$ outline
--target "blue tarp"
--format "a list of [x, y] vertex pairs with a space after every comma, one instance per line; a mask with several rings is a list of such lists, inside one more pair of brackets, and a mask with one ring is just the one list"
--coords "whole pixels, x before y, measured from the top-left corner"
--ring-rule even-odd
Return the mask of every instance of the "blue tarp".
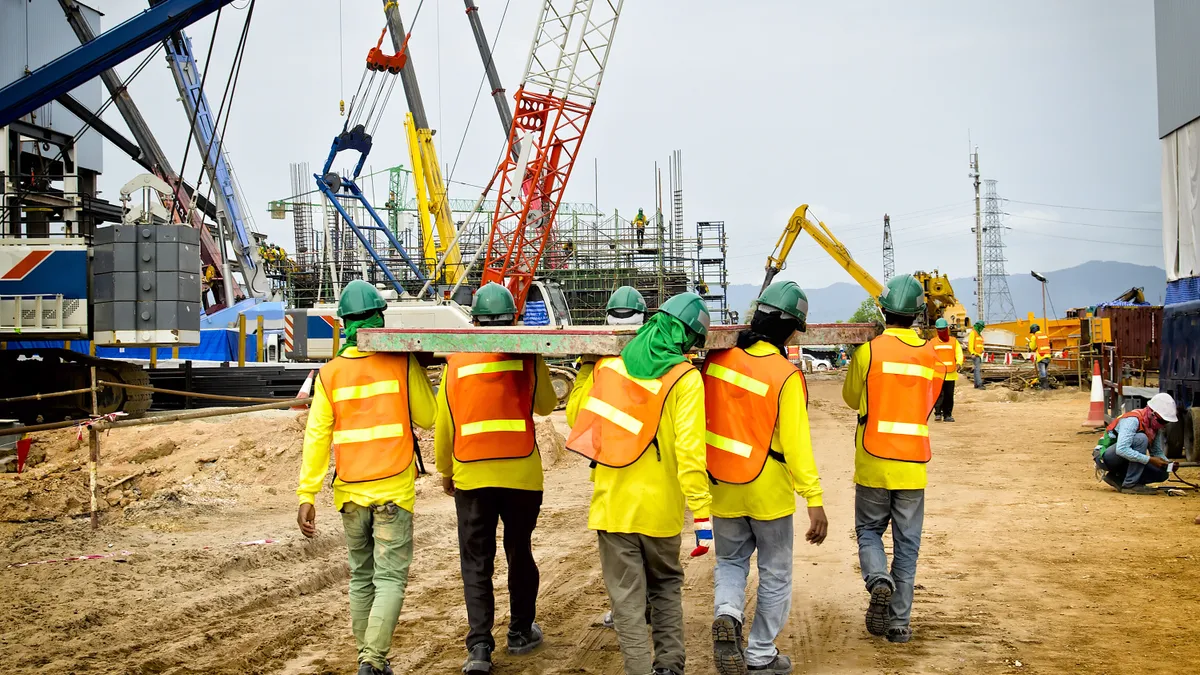
[[211, 315], [206, 314], [201, 317], [201, 329], [235, 327], [238, 319], [238, 314], [246, 314], [247, 325], [254, 324], [257, 320], [257, 316], [262, 315], [266, 321], [277, 320], [281, 322], [284, 318], [284, 302], [264, 302], [254, 299], [246, 299], [230, 307], [220, 310]]
[[[200, 345], [179, 347], [179, 359], [199, 361], [236, 362], [238, 357], [237, 343], [238, 339], [238, 332], [234, 330], [220, 329], [200, 330], [201, 341]], [[150, 360], [150, 347], [110, 347], [98, 346], [96, 350], [96, 356], [102, 358], [141, 360]], [[9, 341], [6, 347], [11, 350], [39, 348], [64, 348], [64, 341], [31, 341], [15, 342]], [[249, 333], [246, 337], [246, 362], [255, 362], [257, 353], [257, 336]], [[70, 347], [72, 351], [85, 354], [89, 353], [90, 341], [71, 341]], [[157, 347], [157, 358], [164, 360], [172, 358], [172, 347]]]

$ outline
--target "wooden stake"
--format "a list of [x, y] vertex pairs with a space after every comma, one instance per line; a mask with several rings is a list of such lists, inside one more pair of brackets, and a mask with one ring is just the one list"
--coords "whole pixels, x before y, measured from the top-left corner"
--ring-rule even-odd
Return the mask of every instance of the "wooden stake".
[[238, 367], [244, 367], [246, 358], [246, 320], [244, 314], [239, 314], [238, 319], [238, 333], [239, 337], [238, 346]]
[[[89, 429], [89, 470], [90, 492], [90, 525], [92, 530], [99, 529], [98, 514], [98, 484], [97, 475], [99, 459], [99, 433], [93, 424]], [[90, 369], [91, 386], [92, 416], [98, 415], [97, 387], [96, 369], [93, 365]]]
[[257, 316], [256, 337], [256, 343], [257, 347], [256, 356], [256, 362], [261, 363], [264, 361], [264, 318], [261, 313]]

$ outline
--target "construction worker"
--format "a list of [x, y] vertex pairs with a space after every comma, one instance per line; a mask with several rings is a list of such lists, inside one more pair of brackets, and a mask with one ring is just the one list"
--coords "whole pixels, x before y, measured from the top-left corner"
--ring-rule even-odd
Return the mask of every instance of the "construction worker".
[[984, 341], [982, 335], [982, 331], [985, 326], [984, 321], [976, 321], [973, 325], [968, 338], [968, 351], [972, 357], [973, 362], [974, 380], [974, 389], [984, 389], [982, 375], [982, 361], [984, 350]]
[[1028, 348], [1036, 362], [1039, 384], [1039, 388], [1045, 390], [1050, 389], [1048, 374], [1048, 367], [1052, 358], [1049, 336], [1040, 330], [1040, 326], [1035, 323], [1030, 325], [1030, 336], [1028, 340]]
[[945, 318], [940, 318], [935, 321], [936, 338], [933, 342], [933, 347], [941, 362], [944, 369], [944, 381], [935, 409], [935, 421], [954, 422], [953, 414], [955, 385], [958, 378], [958, 372], [964, 360], [962, 346], [958, 339], [951, 336], [948, 323]]
[[[816, 546], [824, 542], [828, 526], [809, 434], [806, 383], [800, 370], [783, 355], [791, 334], [805, 330], [808, 301], [802, 289], [790, 280], [769, 285], [758, 297], [748, 329], [740, 331], [735, 348], [709, 352], [702, 368], [706, 406], [706, 450], [708, 471], [712, 479], [712, 508], [715, 551], [713, 640], [716, 669], [722, 675], [744, 675], [748, 672], [784, 675], [792, 671], [791, 659], [778, 651], [774, 641], [785, 626], [791, 608], [795, 495], [800, 494], [807, 503], [809, 526], [805, 539]], [[742, 649], [745, 597], [751, 557], [757, 551], [758, 581], [755, 616], [746, 649]]]
[[[683, 354], [704, 343], [710, 320], [705, 302], [693, 293], [681, 293], [666, 301], [617, 357], [602, 358], [584, 366], [578, 376], [567, 407], [567, 421], [573, 427], [566, 447], [592, 460], [596, 473], [587, 526], [598, 533], [600, 561], [627, 675], [683, 675], [685, 666], [682, 590], [684, 575], [679, 558], [685, 506], [692, 511], [697, 545], [692, 556], [707, 553], [712, 541], [709, 483], [705, 467], [703, 383], [700, 375]], [[651, 607], [653, 654], [645, 617], [647, 601]]]
[[633, 220], [632, 223], [636, 229], [637, 244], [639, 248], [643, 247], [645, 232], [647, 221], [642, 208], [639, 208], [637, 214]]
[[412, 425], [430, 429], [435, 419], [435, 395], [423, 368], [408, 354], [359, 352], [355, 344], [359, 329], [382, 327], [385, 302], [376, 289], [360, 279], [345, 285], [336, 311], [345, 324], [346, 339], [337, 356], [321, 368], [314, 386], [306, 428], [297, 494], [299, 499], [298, 526], [306, 538], [317, 536], [315, 498], [325, 480], [331, 447], [335, 457], [333, 486], [334, 506], [341, 514], [350, 567], [349, 595], [352, 631], [356, 641], [360, 675], [392, 674], [387, 657], [404, 598], [413, 551], [413, 517], [415, 497], [414, 436]]
[[[461, 568], [469, 628], [464, 673], [490, 673], [495, 642], [492, 633], [495, 611], [493, 577], [498, 520], [503, 520], [510, 606], [507, 652], [512, 655], [528, 654], [543, 642], [542, 630], [534, 620], [540, 575], [532, 553], [531, 537], [539, 515], [543, 494], [542, 462], [535, 441], [533, 415], [550, 415], [558, 404], [548, 368], [542, 357], [506, 354], [462, 353], [448, 355], [437, 396], [437, 422], [435, 426], [436, 466], [442, 477], [444, 491], [455, 498]], [[474, 294], [470, 308], [476, 326], [513, 326], [518, 318], [513, 296], [506, 287], [489, 282]]]
[[1167, 423], [1178, 421], [1176, 405], [1170, 394], [1160, 392], [1151, 398], [1146, 407], [1126, 413], [1111, 422], [1093, 451], [1094, 463], [1104, 482], [1119, 492], [1133, 494], [1158, 494], [1149, 484], [1163, 482], [1169, 478], [1168, 465], [1164, 449], [1165, 434], [1161, 432]]
[[[886, 325], [884, 333], [856, 350], [842, 390], [845, 404], [858, 411], [854, 480], [856, 484], [855, 519], [860, 568], [871, 599], [865, 616], [867, 630], [874, 635], [885, 635], [890, 642], [908, 642], [911, 638], [910, 618], [915, 575], [924, 514], [925, 463], [932, 457], [927, 423], [942, 384], [942, 370], [936, 352], [910, 327], [924, 311], [925, 300], [921, 284], [909, 274], [892, 278], [879, 299]], [[889, 573], [882, 537], [891, 522], [894, 559]]]

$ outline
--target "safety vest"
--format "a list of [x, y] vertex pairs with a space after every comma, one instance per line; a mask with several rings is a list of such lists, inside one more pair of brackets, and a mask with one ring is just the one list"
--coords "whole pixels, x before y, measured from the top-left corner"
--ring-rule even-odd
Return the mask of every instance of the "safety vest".
[[445, 384], [448, 404], [454, 426], [453, 455], [458, 462], [522, 458], [530, 456], [536, 448], [532, 416], [535, 381], [535, 358], [518, 355], [463, 353], [447, 356]]
[[707, 470], [714, 480], [732, 484], [745, 484], [754, 481], [761, 473], [769, 457], [774, 456], [782, 462], [782, 456], [770, 447], [779, 412], [779, 400], [784, 384], [791, 375], [799, 374], [807, 401], [806, 383], [798, 368], [779, 353], [754, 357], [739, 347], [709, 353], [702, 371], [705, 391]]
[[972, 329], [969, 334], [968, 350], [972, 356], [981, 356], [984, 351], [984, 342], [980, 333]]
[[358, 358], [336, 357], [320, 368], [319, 379], [333, 410], [332, 446], [335, 458], [335, 476], [345, 483], [372, 481], [399, 475], [408, 469], [413, 460], [415, 443], [410, 420], [408, 386], [408, 355], [376, 353]]
[[859, 422], [864, 425], [863, 446], [869, 454], [883, 459], [927, 463], [931, 457], [927, 423], [940, 391], [943, 378], [938, 358], [928, 342], [913, 346], [892, 335], [884, 334], [870, 341], [870, 364], [866, 380], [867, 414]]
[[1052, 358], [1052, 354], [1049, 336], [1044, 333], [1038, 332], [1031, 341], [1031, 344], [1035, 346], [1037, 361], [1048, 360]]
[[1150, 428], [1148, 422], [1153, 412], [1146, 408], [1142, 408], [1124, 414], [1110, 422], [1106, 428], [1106, 433], [1116, 437], [1116, 428], [1119, 423], [1125, 419], [1130, 418], [1136, 418], [1138, 421], [1137, 433], [1144, 433], [1151, 444], [1154, 441], [1157, 431]]
[[598, 464], [613, 468], [623, 468], [635, 463], [654, 442], [665, 401], [672, 388], [693, 366], [688, 362], [677, 364], [658, 379], [639, 379], [629, 375], [620, 356], [600, 359], [593, 369], [593, 386], [581, 408], [566, 444], [567, 449], [580, 454]]
[[957, 339], [951, 338], [944, 343], [939, 339], [929, 341], [933, 344], [933, 351], [937, 356], [938, 360], [944, 370], [943, 374], [947, 380], [958, 380], [958, 356], [956, 347], [961, 350], [963, 348], [957, 344]]

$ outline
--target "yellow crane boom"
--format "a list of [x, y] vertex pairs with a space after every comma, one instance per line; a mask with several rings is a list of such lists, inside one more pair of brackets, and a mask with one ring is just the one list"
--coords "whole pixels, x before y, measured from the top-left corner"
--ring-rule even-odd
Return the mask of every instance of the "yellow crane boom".
[[808, 204], [803, 204], [794, 211], [768, 260], [765, 279], [762, 288], [766, 288], [780, 271], [785, 268], [788, 255], [801, 231], [807, 232], [819, 245], [865, 289], [872, 298], [879, 298], [884, 288], [874, 277], [855, 261], [848, 250], [832, 233], [823, 222], [818, 221], [814, 223], [807, 215]]
[[[414, 179], [414, 185], [418, 206], [418, 218], [422, 235], [422, 256], [429, 271], [434, 269], [440, 255], [445, 257], [444, 271], [446, 284], [456, 284], [465, 272], [461, 263], [461, 252], [455, 237], [455, 225], [447, 197], [447, 188], [442, 176], [430, 129], [417, 128], [411, 111], [405, 116], [405, 127]], [[430, 223], [431, 215], [435, 223]], [[436, 240], [434, 235], [436, 225]]]

